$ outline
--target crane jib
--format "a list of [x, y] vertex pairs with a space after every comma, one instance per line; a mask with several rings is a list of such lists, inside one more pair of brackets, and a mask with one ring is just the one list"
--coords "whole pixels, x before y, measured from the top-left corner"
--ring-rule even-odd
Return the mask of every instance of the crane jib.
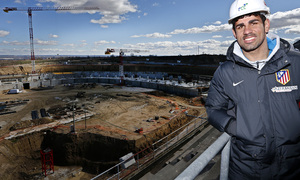
[[31, 54], [32, 66], [32, 74], [36, 73], [35, 72], [35, 62], [34, 45], [33, 36], [32, 17], [32, 11], [51, 11], [70, 10], [86, 10], [84, 11], [91, 10], [99, 10], [99, 8], [97, 7], [7, 7], [3, 8], [3, 11], [8, 13], [10, 11], [27, 11], [28, 15], [29, 23], [29, 27], [30, 45]]
[[27, 10], [36, 11], [58, 11], [62, 10], [62, 11], [66, 10], [64, 11], [71, 10], [99, 10], [99, 7], [7, 7], [3, 8], [4, 13], [5, 12], [14, 11], [29, 11]]

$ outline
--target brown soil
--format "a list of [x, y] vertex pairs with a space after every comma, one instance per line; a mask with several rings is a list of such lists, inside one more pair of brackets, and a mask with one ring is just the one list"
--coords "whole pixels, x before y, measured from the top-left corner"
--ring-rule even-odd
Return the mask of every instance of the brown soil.
[[[61, 85], [51, 89], [39, 91], [29, 90], [24, 90], [19, 94], [0, 94], [0, 102], [26, 100], [25, 104], [10, 107], [9, 111], [16, 111], [16, 113], [0, 115], [0, 123], [1, 127], [0, 132], [0, 175], [5, 179], [42, 179], [41, 173], [40, 150], [50, 146], [54, 152], [54, 160], [56, 172], [48, 178], [57, 179], [62, 174], [70, 174], [63, 177], [67, 179], [90, 179], [93, 175], [83, 172], [99, 173], [118, 162], [118, 158], [130, 152], [136, 153], [148, 146], [152, 143], [173, 131], [193, 118], [187, 116], [182, 112], [187, 110], [189, 114], [197, 116], [205, 112], [203, 106], [194, 106], [194, 104], [201, 104], [192, 99], [169, 95], [164, 93], [142, 88], [132, 88], [120, 86], [106, 85], [96, 85], [95, 87], [78, 85], [70, 87]], [[90, 114], [94, 115], [86, 121], [76, 122], [75, 127], [76, 133], [70, 133], [70, 127], [73, 123], [64, 124], [8, 140], [4, 139], [12, 130], [17, 130], [21, 133], [22, 129], [41, 126], [53, 122], [73, 117], [73, 108], [75, 108], [75, 120], [79, 115]], [[43, 107], [51, 116], [32, 121], [31, 112], [35, 110], [39, 112]], [[144, 130], [138, 134], [138, 130]], [[83, 171], [79, 168], [82, 167]]]

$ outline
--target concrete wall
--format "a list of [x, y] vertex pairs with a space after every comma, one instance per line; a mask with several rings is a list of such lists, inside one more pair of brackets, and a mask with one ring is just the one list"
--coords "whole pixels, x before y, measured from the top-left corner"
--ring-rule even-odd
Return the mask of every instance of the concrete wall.
[[[68, 76], [67, 75], [61, 76], [54, 76], [49, 79], [48, 76], [42, 75], [37, 78], [33, 78], [29, 81], [24, 82], [30, 84], [30, 88], [36, 88], [40, 86], [45, 86], [43, 87], [51, 86], [55, 86], [63, 84], [82, 84], [86, 83], [109, 84], [120, 84], [120, 78], [108, 77], [113, 75], [111, 74], [102, 74], [107, 76], [105, 77], [92, 77], [98, 75], [94, 73], [96, 72], [92, 72], [84, 75], [78, 73], [72, 74]], [[151, 79], [148, 77], [146, 79], [140, 77], [146, 75], [140, 74], [139, 78], [124, 78], [124, 84], [130, 86], [147, 88], [151, 89], [155, 89], [169, 93], [179, 95], [189, 96], [193, 97], [198, 96], [198, 90], [193, 87], [183, 87], [179, 85], [177, 81], [173, 81], [173, 84], [168, 83], [162, 79], [160, 81]], [[23, 88], [23, 82], [16, 82], [6, 83], [0, 83], [0, 90], [18, 89], [22, 90]], [[157, 79], [155, 75], [151, 77]]]

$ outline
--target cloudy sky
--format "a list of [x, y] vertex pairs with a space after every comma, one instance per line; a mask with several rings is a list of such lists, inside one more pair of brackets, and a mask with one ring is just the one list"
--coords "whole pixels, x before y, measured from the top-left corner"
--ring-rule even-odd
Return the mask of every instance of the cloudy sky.
[[[25, 10], [28, 7], [40, 7], [44, 8], [55, 7], [98, 7], [98, 10], [84, 11], [33, 11], [33, 20], [34, 47], [36, 56], [41, 55], [104, 55], [106, 48], [123, 48], [150, 51], [139, 54], [144, 55], [190, 55], [206, 53], [207, 54], [225, 54], [228, 46], [234, 41], [231, 30], [231, 26], [227, 24], [229, 8], [233, 0], [212, 0], [208, 1], [200, 0], [71, 0], [0, 0], [0, 8], [9, 7], [23, 7]], [[0, 11], [0, 55], [30, 55], [28, 15], [26, 11], [18, 11], [8, 12]], [[300, 0], [266, 0], [266, 4], [270, 7], [272, 15], [270, 16], [271, 24], [271, 31], [286, 39], [292, 43], [300, 39]]]

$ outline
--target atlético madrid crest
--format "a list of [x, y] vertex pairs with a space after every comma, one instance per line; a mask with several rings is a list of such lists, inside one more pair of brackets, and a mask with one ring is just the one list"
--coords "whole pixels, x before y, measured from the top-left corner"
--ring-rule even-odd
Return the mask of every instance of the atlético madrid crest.
[[283, 69], [275, 73], [276, 75], [276, 80], [280, 83], [284, 85], [288, 83], [290, 80], [290, 74], [288, 69]]

